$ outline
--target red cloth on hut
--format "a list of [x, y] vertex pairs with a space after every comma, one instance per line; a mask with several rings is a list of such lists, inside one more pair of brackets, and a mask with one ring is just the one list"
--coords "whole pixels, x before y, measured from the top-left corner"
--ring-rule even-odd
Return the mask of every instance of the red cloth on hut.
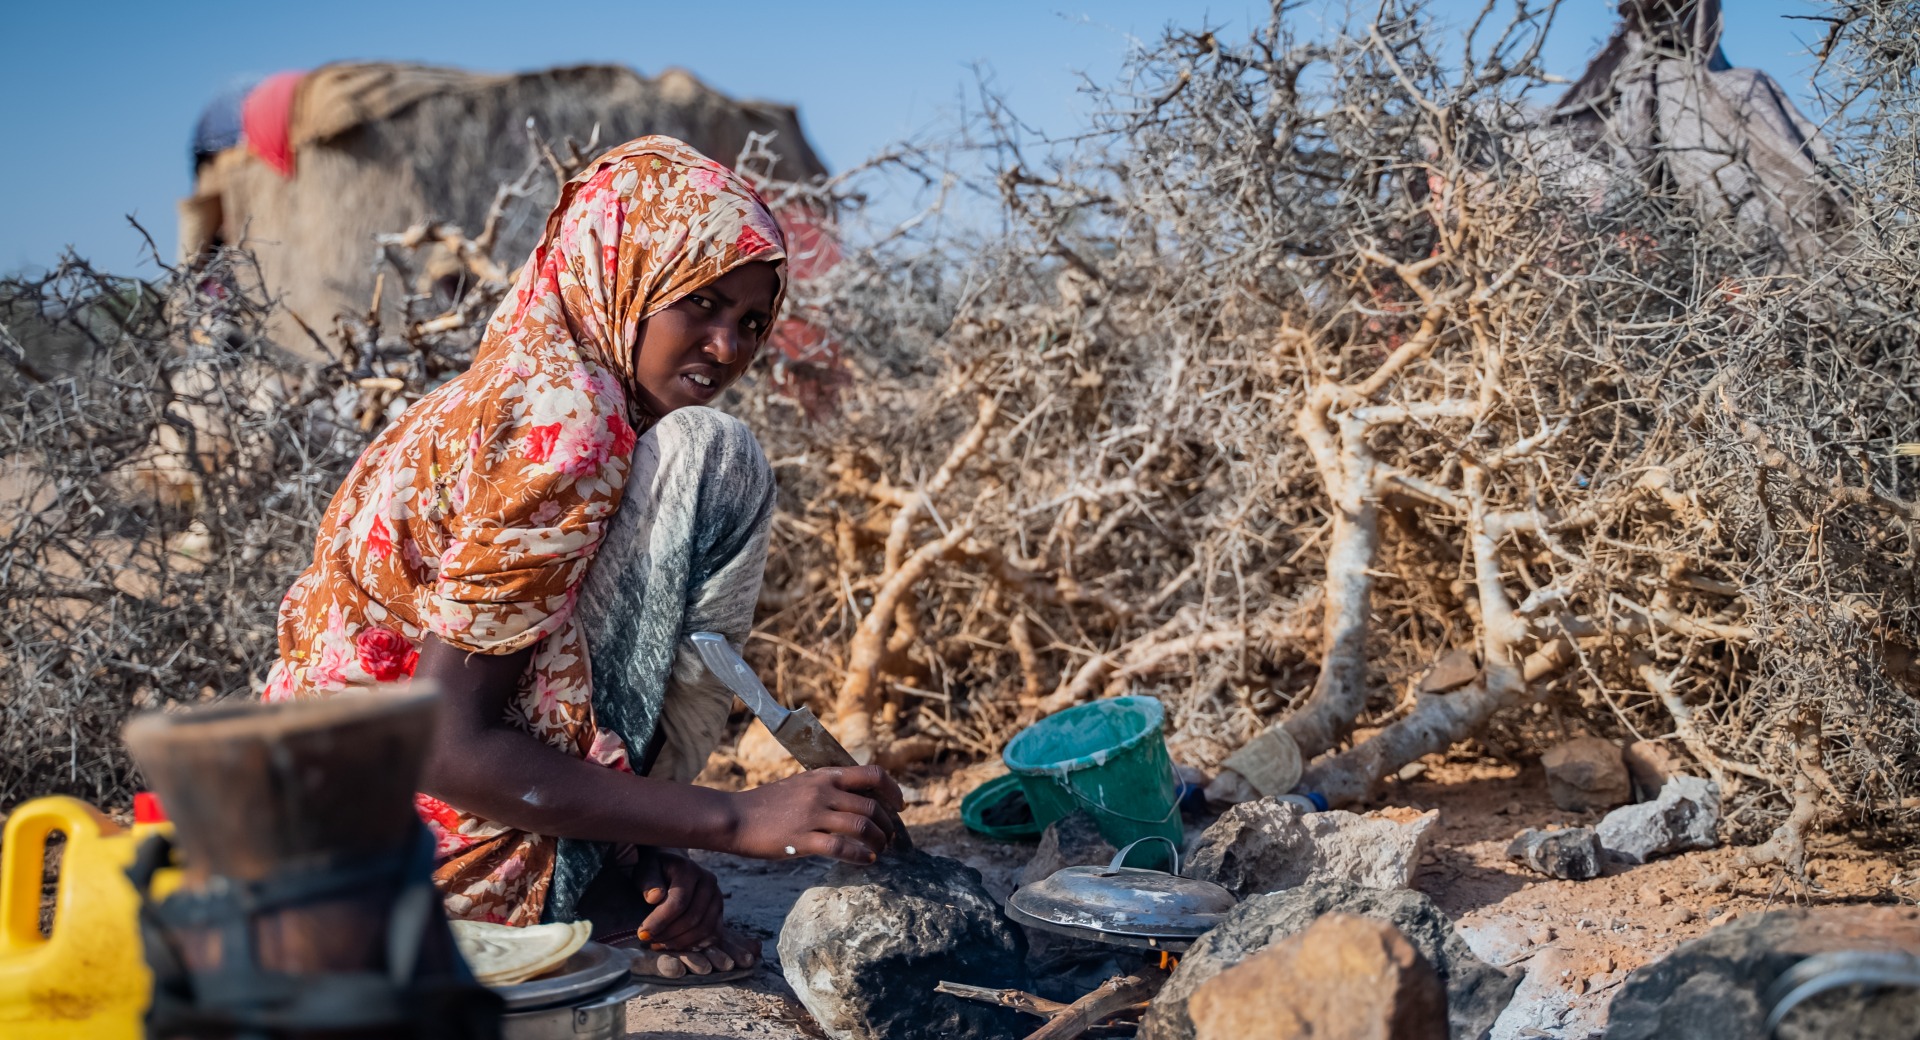
[[283, 71], [267, 77], [249, 92], [242, 106], [242, 133], [250, 151], [285, 177], [292, 176], [294, 165], [294, 150], [290, 131], [292, 111], [298, 87], [306, 75], [306, 71]]

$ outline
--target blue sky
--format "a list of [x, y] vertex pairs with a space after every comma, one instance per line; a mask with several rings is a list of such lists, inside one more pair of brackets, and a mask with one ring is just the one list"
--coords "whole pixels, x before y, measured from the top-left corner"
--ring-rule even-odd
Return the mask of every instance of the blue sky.
[[[447, 4], [330, 0], [325, 4], [67, 1], [10, 5], [0, 43], [0, 82], [7, 146], [0, 149], [0, 272], [47, 265], [68, 245], [111, 270], [152, 274], [124, 215], [135, 213], [171, 256], [175, 201], [188, 187], [187, 137], [205, 99], [237, 77], [352, 58], [409, 60], [501, 71], [592, 61], [618, 62], [652, 73], [679, 64], [726, 93], [798, 103], [809, 137], [831, 167], [842, 168], [952, 112], [982, 65], [1027, 121], [1053, 132], [1072, 127], [1080, 109], [1078, 73], [1103, 79], [1116, 70], [1133, 40], [1153, 37], [1166, 25], [1224, 24], [1233, 33], [1266, 16], [1266, 4], [1232, 0], [973, 0], [943, 4], [858, 2], [773, 3], [749, 0], [718, 4], [550, 0], [546, 3], [476, 0]], [[1733, 62], [1769, 70], [1800, 97], [1817, 25], [1788, 18], [1820, 11], [1820, 0], [1728, 0], [1726, 48]], [[1611, 0], [1569, 0], [1545, 59], [1550, 71], [1573, 76], [1613, 26]], [[1480, 8], [1479, 0], [1435, 0], [1436, 13], [1461, 26]]]

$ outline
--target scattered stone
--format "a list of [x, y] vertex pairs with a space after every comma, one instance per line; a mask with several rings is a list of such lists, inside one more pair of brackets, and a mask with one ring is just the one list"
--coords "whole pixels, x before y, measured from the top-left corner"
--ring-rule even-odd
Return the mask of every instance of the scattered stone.
[[1436, 809], [1400, 822], [1378, 813], [1361, 815], [1339, 810], [1306, 814], [1292, 804], [1269, 798], [1233, 807], [1201, 835], [1188, 859], [1188, 875], [1222, 885], [1241, 898], [1321, 881], [1346, 880], [1371, 888], [1401, 888], [1409, 886], [1439, 816]]
[[1692, 908], [1684, 905], [1674, 905], [1663, 912], [1658, 919], [1660, 924], [1670, 929], [1684, 925], [1695, 919], [1696, 915]]
[[1274, 944], [1198, 986], [1189, 1003], [1197, 1040], [1245, 1040], [1252, 1037], [1292, 1040], [1444, 1040], [1447, 1035], [1446, 997], [1438, 974], [1405, 937], [1388, 922], [1343, 913], [1330, 913], [1314, 921], [1305, 931]]
[[1553, 831], [1530, 829], [1517, 836], [1507, 849], [1508, 857], [1523, 863], [1535, 870], [1550, 877], [1572, 880], [1584, 880], [1596, 877], [1600, 874], [1599, 842], [1592, 828], [1580, 827]]
[[1435, 694], [1448, 692], [1466, 686], [1479, 675], [1479, 667], [1471, 650], [1463, 648], [1454, 650], [1443, 656], [1418, 683], [1417, 692], [1424, 694]]
[[1665, 890], [1655, 885], [1650, 884], [1640, 887], [1638, 895], [1642, 905], [1653, 907], [1662, 906], [1671, 901]]
[[1167, 981], [1142, 1023], [1140, 1040], [1195, 1040], [1195, 1029], [1188, 1002], [1202, 984], [1276, 942], [1306, 930], [1317, 918], [1334, 911], [1387, 921], [1398, 929], [1438, 974], [1445, 989], [1451, 1040], [1483, 1040], [1518, 984], [1518, 978], [1477, 958], [1449, 919], [1424, 895], [1413, 891], [1372, 889], [1346, 882], [1328, 882], [1251, 897], [1234, 909], [1223, 923], [1196, 941]]
[[1402, 782], [1410, 782], [1425, 774], [1429, 769], [1424, 762], [1415, 761], [1407, 764], [1397, 771], [1396, 778]]
[[1628, 743], [1622, 751], [1622, 759], [1629, 773], [1636, 801], [1650, 800], [1655, 797], [1668, 780], [1690, 773], [1686, 758], [1664, 741], [1640, 740]]
[[[1693, 1040], [1735, 1040], [1763, 1036], [1767, 990], [1783, 972], [1809, 955], [1839, 950], [1920, 951], [1920, 921], [1910, 909], [1882, 906], [1855, 906], [1776, 911], [1749, 916], [1679, 946], [1665, 957], [1632, 971], [1610, 1005], [1606, 1040], [1648, 1040], [1683, 1037]], [[1812, 999], [1786, 1015], [1775, 1035], [1780, 1040], [1847, 1037], [1865, 1040], [1911, 1040], [1920, 1021], [1920, 989], [1864, 987], [1843, 987]]]
[[886, 855], [871, 868], [837, 867], [817, 886], [803, 893], [787, 916], [777, 944], [784, 976], [806, 1008], [832, 1040], [915, 1040], [930, 1036], [991, 1040], [1027, 1033], [1031, 1024], [1011, 1010], [934, 993], [935, 984], [945, 980], [993, 988], [1030, 988], [1024, 939], [984, 888], [980, 873], [953, 860], [914, 852]]
[[1087, 813], [1077, 811], [1049, 825], [1044, 831], [1034, 854], [1019, 876], [1018, 883], [1022, 887], [1043, 880], [1064, 867], [1083, 865], [1108, 865], [1118, 851], [1099, 833], [1096, 821]]
[[1718, 785], [1696, 777], [1681, 776], [1668, 781], [1654, 801], [1626, 806], [1610, 811], [1597, 827], [1600, 844], [1607, 852], [1627, 862], [1638, 864], [1660, 855], [1694, 849], [1715, 848], [1721, 807]]
[[1553, 941], [1556, 936], [1556, 931], [1549, 925], [1542, 923], [1535, 923], [1526, 928], [1525, 935], [1529, 943], [1536, 946], [1543, 946]]
[[1544, 753], [1541, 760], [1546, 771], [1549, 795], [1556, 806], [1567, 811], [1604, 811], [1631, 800], [1631, 783], [1619, 748], [1610, 741], [1595, 737], [1582, 737], [1559, 744]]

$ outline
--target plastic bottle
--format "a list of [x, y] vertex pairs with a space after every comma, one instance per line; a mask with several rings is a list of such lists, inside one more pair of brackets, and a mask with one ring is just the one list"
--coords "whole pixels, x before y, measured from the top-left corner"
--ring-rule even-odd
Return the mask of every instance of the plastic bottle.
[[1294, 805], [1303, 813], [1309, 813], [1327, 811], [1329, 806], [1324, 796], [1317, 792], [1296, 792], [1278, 796], [1277, 800], [1283, 803]]
[[[150, 998], [151, 976], [144, 959], [137, 920], [138, 897], [126, 873], [140, 843], [150, 834], [172, 832], [150, 795], [136, 800], [136, 824], [124, 829], [86, 802], [66, 797], [46, 797], [22, 804], [8, 816], [0, 846], [0, 1037], [17, 1040], [137, 1040], [144, 1036], [143, 1016]], [[47, 838], [56, 831], [65, 836], [50, 934], [41, 934], [39, 916]], [[176, 870], [155, 877], [156, 896], [169, 891], [179, 883]]]

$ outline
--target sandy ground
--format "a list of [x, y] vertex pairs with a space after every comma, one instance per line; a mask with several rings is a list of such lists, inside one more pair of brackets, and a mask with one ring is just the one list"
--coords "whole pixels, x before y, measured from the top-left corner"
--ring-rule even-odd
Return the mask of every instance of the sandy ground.
[[[1494, 1040], [1596, 1037], [1605, 1027], [1605, 1008], [1630, 971], [1720, 923], [1769, 908], [1858, 903], [1896, 904], [1888, 910], [1920, 921], [1920, 850], [1872, 849], [1853, 839], [1821, 838], [1810, 866], [1811, 886], [1800, 886], [1772, 868], [1751, 872], [1720, 892], [1695, 889], [1699, 880], [1725, 872], [1734, 852], [1723, 849], [1680, 855], [1637, 867], [1613, 866], [1600, 878], [1578, 883], [1542, 878], [1505, 859], [1504, 848], [1515, 832], [1531, 826], [1593, 824], [1598, 816], [1567, 813], [1551, 805], [1540, 769], [1490, 762], [1450, 762], [1435, 755], [1415, 781], [1389, 784], [1371, 804], [1440, 809], [1439, 836], [1421, 868], [1415, 885], [1455, 919], [1473, 949], [1487, 961], [1526, 973], [1515, 1000], [1493, 1030]], [[719, 876], [736, 926], [763, 939], [769, 961], [749, 984], [657, 989], [628, 1005], [628, 1036], [653, 1040], [719, 1040], [723, 1038], [817, 1039], [820, 1035], [779, 976], [774, 940], [793, 900], [829, 868], [824, 862], [764, 863], [702, 853], [699, 859]], [[987, 841], [968, 834], [957, 820], [958, 797], [996, 771], [990, 764], [939, 777], [910, 779], [919, 802], [905, 814], [918, 846], [974, 865], [996, 896], [1007, 895], [1031, 848]]]

